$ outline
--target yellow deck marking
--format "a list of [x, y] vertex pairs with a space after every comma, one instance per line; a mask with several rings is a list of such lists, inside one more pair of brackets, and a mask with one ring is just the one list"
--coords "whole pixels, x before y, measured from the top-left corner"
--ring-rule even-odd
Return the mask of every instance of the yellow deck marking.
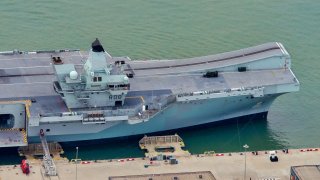
[[132, 99], [136, 98], [140, 98], [143, 103], [146, 101], [144, 100], [143, 96], [134, 96], [132, 97], [127, 97], [124, 99], [128, 99], [132, 98]]

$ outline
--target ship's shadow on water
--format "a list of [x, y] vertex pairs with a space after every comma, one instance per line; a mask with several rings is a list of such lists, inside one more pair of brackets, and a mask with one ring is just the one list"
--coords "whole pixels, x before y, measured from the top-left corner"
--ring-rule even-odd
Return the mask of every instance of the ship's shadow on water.
[[[243, 147], [244, 143], [249, 145], [248, 151], [276, 149], [281, 149], [286, 148], [286, 142], [280, 142], [274, 139], [275, 134], [268, 129], [267, 113], [261, 113], [261, 114], [234, 119], [220, 123], [213, 123], [197, 126], [190, 128], [186, 128], [155, 133], [147, 135], [171, 135], [176, 133], [182, 137], [186, 145], [185, 149], [189, 150], [192, 154], [204, 153], [205, 151], [226, 152], [235, 152], [244, 151]], [[76, 147], [79, 147], [79, 158], [84, 160], [110, 159], [132, 157], [141, 157], [145, 156], [143, 151], [139, 149], [138, 142], [145, 135], [133, 136], [113, 139], [93, 141], [85, 141], [73, 143], [62, 143], [65, 152], [64, 156], [70, 159], [74, 159], [76, 155]]]
[[206, 151], [225, 152], [240, 152], [245, 151], [243, 147], [245, 144], [249, 145], [248, 151], [256, 151], [263, 150], [280, 149], [287, 148], [288, 144], [284, 141], [278, 141], [273, 137], [277, 136], [268, 128], [268, 121], [265, 119], [248, 119], [244, 120], [238, 120], [224, 124], [218, 124], [211, 126], [206, 127], [202, 129], [189, 130], [181, 133], [180, 135], [184, 140], [188, 150], [192, 153], [202, 153]]
[[[168, 135], [176, 133], [182, 137], [186, 145], [186, 149], [195, 154], [204, 153], [205, 151], [226, 152], [233, 152], [244, 151], [243, 147], [244, 143], [249, 145], [248, 151], [288, 148], [287, 142], [275, 140], [280, 138], [274, 138], [278, 134], [273, 133], [268, 126], [268, 120], [265, 118], [267, 114], [261, 114], [257, 116], [252, 116], [233, 119], [229, 121], [221, 123], [212, 123], [193, 127], [151, 134], [152, 135]], [[144, 152], [139, 149], [138, 142], [145, 135], [141, 135], [135, 136], [114, 139], [94, 141], [87, 141], [67, 143], [61, 143], [65, 152], [64, 156], [65, 156], [69, 159], [74, 159], [76, 155], [76, 147], [79, 147], [79, 159], [86, 160], [111, 159], [133, 157], [144, 157]], [[0, 148], [0, 164], [19, 164], [23, 157], [18, 157], [17, 148]]]
[[18, 154], [17, 148], [13, 147], [14, 148], [0, 148], [0, 165], [15, 164], [20, 164], [22, 159], [24, 158], [22, 156], [21, 158]]

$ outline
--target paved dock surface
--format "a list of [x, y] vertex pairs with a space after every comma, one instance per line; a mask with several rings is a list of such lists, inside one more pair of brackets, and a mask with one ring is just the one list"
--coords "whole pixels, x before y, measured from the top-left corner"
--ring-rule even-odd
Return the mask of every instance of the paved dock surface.
[[[162, 161], [152, 163], [151, 166], [148, 158], [144, 160], [140, 158], [133, 159], [111, 160], [113, 161], [104, 160], [95, 162], [91, 161], [82, 163], [77, 165], [78, 180], [97, 179], [107, 179], [111, 176], [119, 176], [170, 173], [188, 172], [207, 171], [211, 171], [215, 178], [219, 180], [240, 180], [244, 179], [245, 156], [238, 153], [231, 153], [230, 157], [228, 153], [226, 154], [216, 154], [211, 156], [197, 155], [193, 155], [189, 157], [179, 157], [178, 160], [179, 163], [175, 165], [171, 165]], [[258, 155], [254, 155], [250, 152], [247, 152], [246, 156], [247, 160], [247, 172], [246, 179], [259, 180], [272, 179], [276, 180], [289, 179], [291, 166], [306, 165], [313, 165], [320, 164], [320, 150], [316, 151], [308, 151], [302, 152], [298, 149], [296, 150], [289, 150], [288, 154], [278, 151], [279, 162], [271, 162], [269, 159], [269, 155], [262, 151], [258, 152]], [[27, 176], [22, 173], [18, 165], [15, 169], [12, 165], [8, 166], [0, 166], [0, 180], [9, 180], [13, 179], [18, 180], [35, 180], [48, 179], [41, 176], [41, 164], [35, 160], [34, 162], [30, 162], [31, 168], [31, 173]], [[56, 162], [58, 170], [59, 177], [51, 178], [63, 180], [76, 179], [76, 165], [65, 161]], [[148, 164], [150, 165], [146, 168]]]

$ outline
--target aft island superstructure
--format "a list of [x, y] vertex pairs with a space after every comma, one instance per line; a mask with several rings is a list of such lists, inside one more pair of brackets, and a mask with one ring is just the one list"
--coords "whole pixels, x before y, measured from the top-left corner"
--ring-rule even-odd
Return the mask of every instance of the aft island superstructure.
[[291, 57], [281, 43], [274, 42], [226, 53], [195, 58], [172, 60], [132, 60], [127, 57], [113, 57], [105, 51], [98, 39], [93, 42], [89, 52], [74, 50], [32, 51], [8, 51], [0, 53], [0, 143], [1, 147], [21, 146], [40, 141], [39, 132], [44, 132], [48, 141], [65, 142], [114, 138], [158, 132], [194, 126], [242, 117], [252, 116], [262, 118], [266, 118], [270, 105], [279, 95], [299, 90], [299, 82], [291, 70]]

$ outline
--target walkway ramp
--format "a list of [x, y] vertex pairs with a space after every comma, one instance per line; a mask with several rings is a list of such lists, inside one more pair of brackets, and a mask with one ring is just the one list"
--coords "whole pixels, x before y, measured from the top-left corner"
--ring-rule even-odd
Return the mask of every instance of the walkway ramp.
[[57, 170], [53, 160], [50, 154], [50, 153], [47, 141], [43, 132], [44, 131], [40, 132], [40, 137], [43, 148], [44, 153], [43, 160], [43, 165], [45, 169], [45, 174], [48, 176], [56, 176], [57, 174]]

